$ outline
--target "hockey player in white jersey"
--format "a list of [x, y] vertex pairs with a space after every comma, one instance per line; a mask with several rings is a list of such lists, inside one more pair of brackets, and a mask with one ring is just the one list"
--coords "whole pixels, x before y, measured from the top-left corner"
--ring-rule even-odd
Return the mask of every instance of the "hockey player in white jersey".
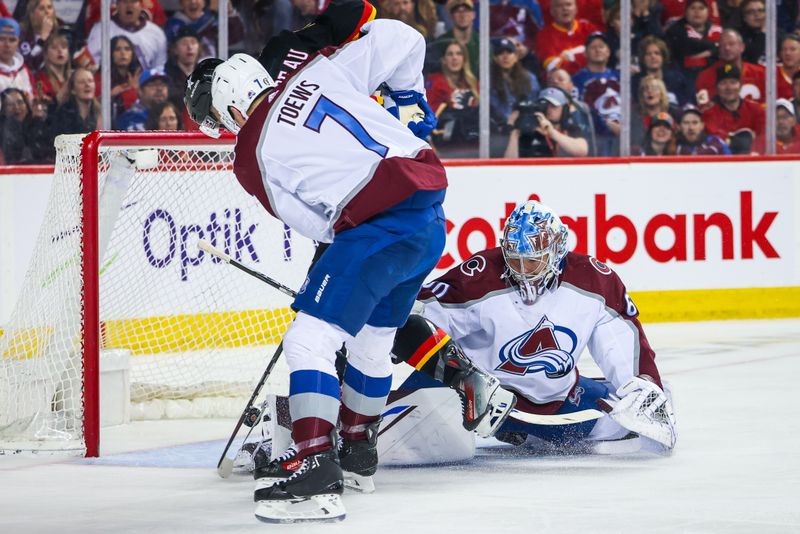
[[[343, 519], [345, 512], [340, 498], [343, 477], [336, 449], [336, 422], [340, 420], [345, 453], [356, 452], [359, 470], [370, 473], [377, 463], [374, 435], [391, 385], [390, 351], [397, 327], [404, 325], [422, 282], [438, 261], [445, 242], [444, 217], [441, 205], [447, 183], [443, 167], [425, 140], [436, 121], [423, 97], [424, 40], [419, 33], [399, 21], [379, 20], [363, 25], [360, 38], [341, 47], [309, 47], [308, 32], [322, 31], [329, 36], [330, 28], [314, 25], [269, 43], [258, 60], [240, 53], [225, 62], [217, 60], [201, 63], [188, 81], [185, 101], [194, 120], [210, 135], [216, 135], [220, 125], [237, 135], [234, 172], [241, 185], [271, 213], [305, 236], [330, 245], [314, 264], [292, 307], [299, 313], [282, 341], [290, 373], [290, 409], [298, 469], [286, 480], [257, 492], [256, 517], [267, 522]], [[404, 125], [369, 96], [382, 86], [398, 105], [419, 106], [425, 113], [424, 119]], [[334, 362], [336, 352], [346, 342], [349, 354], [341, 393]]]
[[[517, 398], [516, 409], [539, 415], [566, 414], [599, 408], [609, 415], [576, 424], [534, 425], [510, 417], [492, 430], [497, 438], [508, 443], [605, 452], [637, 450], [641, 447], [658, 452], [670, 451], [676, 443], [675, 421], [670, 395], [665, 392], [654, 354], [637, 317], [639, 313], [618, 276], [606, 265], [592, 257], [567, 251], [567, 229], [551, 209], [536, 201], [528, 201], [517, 207], [506, 221], [500, 247], [482, 251], [425, 286], [418, 297], [422, 304], [398, 332], [393, 352], [397, 361], [405, 361], [421, 372], [413, 374], [403, 388], [430, 387], [433, 379], [463, 392], [479, 385], [488, 392], [507, 390]], [[578, 359], [586, 346], [605, 377], [601, 380], [589, 379], [578, 372]], [[480, 422], [470, 421], [469, 410], [465, 410], [464, 427], [473, 428]]]

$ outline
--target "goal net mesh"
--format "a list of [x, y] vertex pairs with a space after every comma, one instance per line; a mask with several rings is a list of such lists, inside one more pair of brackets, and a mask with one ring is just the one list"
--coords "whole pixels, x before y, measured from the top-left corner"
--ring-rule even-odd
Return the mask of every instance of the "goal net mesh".
[[[227, 416], [238, 414], [292, 318], [288, 297], [197, 248], [202, 237], [241, 262], [289, 286], [300, 288], [313, 253], [313, 244], [268, 215], [258, 203], [241, 189], [232, 172], [233, 153], [231, 144], [180, 145], [180, 138], [166, 135], [143, 148], [139, 139], [136, 154], [120, 140], [109, 146], [100, 145], [98, 161], [81, 161], [81, 136], [61, 136], [56, 140], [57, 160], [46, 214], [15, 310], [0, 334], [0, 450], [82, 450], [83, 368], [85, 358], [98, 356], [83, 353], [83, 307], [82, 234], [87, 225], [98, 225], [100, 259], [98, 269], [85, 275], [100, 277], [100, 369], [102, 377], [104, 355], [122, 354], [128, 363], [132, 418]], [[96, 220], [82, 221], [81, 173], [89, 166], [97, 166], [99, 206]], [[289, 381], [282, 361], [271, 379], [271, 389], [284, 392]], [[132, 171], [122, 164], [122, 153], [138, 157]]]

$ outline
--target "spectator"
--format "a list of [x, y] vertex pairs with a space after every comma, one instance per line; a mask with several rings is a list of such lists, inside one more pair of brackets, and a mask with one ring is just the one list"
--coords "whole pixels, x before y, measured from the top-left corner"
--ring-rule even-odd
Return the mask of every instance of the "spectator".
[[146, 124], [146, 130], [152, 130], [175, 131], [183, 130], [183, 124], [180, 111], [175, 103], [171, 101], [166, 101], [153, 106], [149, 112]]
[[[634, 0], [632, 7], [632, 36], [631, 49], [636, 50], [641, 40], [648, 36], [664, 37], [660, 24], [661, 5], [655, 0]], [[621, 7], [616, 1], [606, 13], [606, 34], [612, 55], [608, 65], [613, 68], [617, 68], [619, 63], [621, 22]]]
[[646, 134], [638, 150], [639, 155], [644, 156], [671, 156], [676, 154], [676, 138], [674, 128], [674, 120], [670, 114], [665, 112], [660, 112], [652, 118]]
[[796, 116], [800, 122], [800, 70], [793, 75], [792, 80], [792, 102], [794, 106], [796, 111]]
[[510, 38], [501, 38], [493, 44], [494, 60], [491, 70], [491, 92], [490, 101], [491, 113], [494, 121], [501, 131], [504, 131], [510, 117], [518, 102], [528, 100], [533, 101], [540, 90], [539, 82], [533, 74], [522, 66], [518, 59], [516, 43]]
[[596, 136], [596, 154], [602, 156], [619, 156], [619, 139], [621, 127], [621, 106], [620, 83], [614, 78], [597, 78], [587, 85], [584, 92], [584, 101], [592, 113], [594, 128]]
[[490, 34], [491, 38], [511, 37], [529, 49], [535, 49], [535, 37], [538, 31], [544, 26], [543, 15], [543, 8], [540, 3], [535, 0], [490, 0]]
[[673, 122], [679, 114], [679, 108], [675, 105], [670, 103], [668, 94], [664, 81], [649, 74], [642, 79], [639, 89], [639, 105], [631, 108], [632, 113], [631, 122], [631, 136], [632, 142], [640, 141], [649, 132], [652, 120], [661, 113], [667, 113], [673, 118]]
[[578, 71], [572, 78], [572, 82], [577, 89], [579, 94], [579, 98], [583, 97], [586, 86], [592, 81], [599, 78], [609, 78], [619, 81], [620, 74], [618, 70], [608, 68], [608, 62], [611, 56], [611, 51], [605, 34], [601, 32], [596, 32], [589, 35], [586, 40], [585, 47], [585, 54], [587, 62], [587, 66]]
[[697, 105], [702, 109], [706, 108], [711, 105], [713, 99], [716, 94], [716, 75], [720, 68], [728, 64], [736, 66], [741, 75], [741, 89], [743, 98], [752, 99], [763, 103], [765, 96], [765, 80], [766, 72], [763, 66], [743, 61], [744, 43], [738, 31], [731, 29], [725, 29], [720, 37], [719, 42], [719, 60], [710, 67], [701, 72], [698, 76], [695, 84]]
[[717, 72], [717, 82], [715, 104], [704, 112], [703, 117], [708, 133], [719, 136], [729, 145], [733, 154], [749, 154], [758, 149], [762, 143], [762, 136], [764, 128], [765, 116], [762, 106], [755, 101], [741, 97], [741, 72], [736, 65], [723, 65]]
[[59, 31], [51, 33], [44, 46], [44, 63], [42, 69], [35, 74], [34, 80], [35, 86], [34, 93], [37, 98], [44, 101], [54, 109], [59, 105], [64, 103], [68, 97], [68, 81], [72, 73], [69, 50], [69, 42], [66, 34]]
[[169, 97], [169, 79], [162, 68], [143, 71], [139, 79], [139, 99], [124, 113], [118, 117], [115, 128], [120, 130], [133, 131], [142, 131], [146, 129], [147, 118], [151, 110], [157, 105], [167, 102]]
[[693, 87], [691, 87], [680, 70], [670, 66], [670, 56], [665, 42], [657, 37], [653, 36], [647, 36], [640, 42], [638, 54], [639, 73], [632, 75], [632, 94], [634, 102], [638, 102], [638, 90], [642, 78], [649, 75], [654, 76], [662, 80], [666, 86], [669, 100], [672, 104], [684, 105], [693, 101], [694, 97]]
[[0, 95], [2, 110], [0, 132], [4, 164], [24, 164], [43, 163], [51, 161], [52, 145], [48, 137], [47, 110], [45, 106], [37, 106], [35, 112], [29, 107], [26, 94], [15, 88], [7, 88]]
[[28, 98], [32, 98], [34, 85], [32, 73], [25, 64], [22, 55], [18, 50], [20, 31], [20, 25], [13, 18], [0, 18], [0, 91], [12, 87], [22, 90]]
[[[128, 37], [134, 46], [134, 50], [143, 69], [163, 68], [166, 62], [167, 44], [164, 32], [161, 28], [149, 20], [143, 9], [142, 0], [117, 0], [117, 10], [111, 20], [110, 37], [121, 35]], [[101, 24], [96, 24], [90, 31], [87, 43], [87, 47], [95, 64], [99, 65], [101, 50]]]
[[184, 26], [176, 33], [175, 38], [170, 45], [170, 57], [165, 67], [165, 72], [169, 80], [169, 98], [175, 102], [182, 102], [188, 76], [192, 73], [200, 58], [200, 41], [196, 32], [190, 26]]
[[784, 36], [781, 41], [781, 45], [779, 51], [779, 57], [780, 63], [777, 67], [777, 72], [776, 76], [777, 84], [777, 93], [779, 98], [793, 99], [793, 81], [794, 77], [800, 70], [800, 35], [791, 33]]
[[[167, 22], [165, 30], [168, 43], [172, 43], [177, 37], [178, 32], [181, 28], [188, 27], [194, 30], [200, 41], [202, 49], [201, 57], [216, 57], [218, 40], [218, 15], [206, 5], [206, 0], [180, 0], [180, 8]], [[238, 13], [229, 10], [228, 29], [230, 48], [235, 49], [241, 46], [244, 35], [244, 27]], [[316, 2], [312, 2], [314, 17], [317, 13]], [[228, 3], [229, 7], [232, 7], [232, 3]]]
[[566, 93], [569, 97], [570, 111], [570, 115], [574, 123], [584, 132], [584, 136], [587, 140], [589, 144], [588, 156], [594, 156], [598, 154], [597, 145], [593, 115], [586, 103], [578, 99], [577, 95], [577, 91], [568, 72], [563, 69], [556, 69], [548, 73], [547, 82], [547, 87], [557, 87]]
[[521, 103], [512, 118], [514, 122], [505, 155], [506, 158], [530, 157], [553, 157], [557, 156], [576, 157], [588, 156], [589, 143], [581, 130], [571, 119], [569, 111], [569, 98], [566, 92], [556, 87], [547, 87], [540, 92], [535, 103]]
[[[605, 25], [605, 8], [603, 0], [577, 0], [576, 3], [579, 15], [593, 24], [600, 29], [604, 29]], [[552, 4], [552, 0], [538, 0], [538, 4], [540, 5], [545, 25], [549, 24], [554, 21], [551, 12]]]
[[671, 51], [675, 65], [682, 70], [687, 79], [693, 83], [698, 73], [715, 61], [717, 54], [717, 44], [721, 34], [721, 28], [710, 21], [708, 6], [704, 0], [689, 0], [686, 4], [685, 16], [670, 26], [666, 33], [665, 39]]
[[800, 154], [800, 132], [795, 114], [796, 112], [795, 107], [789, 100], [781, 98], [776, 101], [777, 108], [776, 113], [776, 154]]
[[[167, 19], [164, 9], [162, 7], [162, 1], [158, 0], [142, 0], [142, 10], [149, 21], [162, 28], [165, 26]], [[88, 34], [95, 25], [100, 21], [101, 17], [100, 9], [101, 5], [101, 0], [84, 0], [85, 12], [82, 16], [84, 23], [83, 29], [84, 34]], [[116, 4], [117, 0], [112, 0], [112, 15], [120, 8]], [[168, 9], [175, 10], [174, 6]]]
[[52, 0], [31, 0], [27, 2], [25, 15], [21, 22], [21, 32], [19, 49], [29, 69], [36, 71], [43, 67], [44, 60], [44, 44], [51, 34], [58, 31], [61, 23], [56, 14]]
[[445, 33], [435, 41], [434, 45], [437, 53], [437, 57], [441, 58], [445, 55], [445, 50], [454, 39], [465, 48], [468, 54], [469, 65], [473, 74], [477, 74], [479, 70], [479, 40], [478, 33], [473, 28], [476, 14], [474, 10], [473, 0], [448, 0], [447, 9], [452, 18], [453, 26], [451, 30]]
[[465, 46], [453, 39], [446, 47], [444, 55], [441, 60], [441, 72], [430, 75], [427, 80], [427, 101], [438, 117], [437, 128], [434, 132], [434, 138], [437, 148], [458, 148], [468, 144], [472, 150], [478, 139], [478, 82], [472, 72], [466, 57], [467, 52]]
[[95, 84], [94, 77], [91, 71], [83, 67], [79, 67], [74, 70], [68, 82], [69, 99], [58, 107], [51, 122], [53, 132], [51, 138], [59, 134], [67, 134], [88, 133], [101, 128], [101, 112], [100, 105], [95, 95]]
[[740, 7], [742, 0], [718, 0], [717, 4], [720, 15], [720, 25], [724, 28], [738, 28], [742, 26], [742, 21]]
[[731, 153], [730, 149], [726, 143], [718, 136], [714, 135], [710, 135], [706, 132], [701, 111], [693, 105], [689, 105], [684, 108], [681, 116], [678, 137], [677, 151], [676, 154], [685, 156], [696, 155], [727, 155]]
[[577, 18], [576, 0], [552, 0], [551, 8], [552, 22], [544, 27], [536, 36], [536, 51], [542, 62], [543, 68], [548, 71], [558, 68], [563, 68], [572, 75], [586, 65], [586, 60], [584, 55], [586, 38], [591, 34], [599, 30], [595, 25], [586, 20]]
[[435, 7], [432, 0], [385, 0], [383, 6], [382, 17], [392, 19], [399, 20], [414, 28], [418, 31], [427, 39], [432, 39], [436, 37], [435, 33], [438, 20]]
[[740, 31], [745, 47], [742, 57], [744, 61], [751, 63], [765, 65], [766, 61], [766, 6], [764, 0], [744, 0], [740, 7], [742, 23], [740, 27]]
[[[663, 10], [661, 15], [663, 26], [667, 29], [680, 20], [691, 2], [691, 0], [660, 0]], [[721, 24], [717, 0], [708, 0], [706, 3], [709, 10], [709, 19], [711, 23], [717, 26]]]
[[[131, 108], [138, 98], [138, 79], [141, 74], [142, 69], [134, 50], [133, 44], [127, 36], [119, 35], [111, 39], [111, 59], [112, 63], [111, 76], [112, 124], [122, 113]], [[99, 70], [95, 73], [96, 95], [100, 97], [101, 74]]]

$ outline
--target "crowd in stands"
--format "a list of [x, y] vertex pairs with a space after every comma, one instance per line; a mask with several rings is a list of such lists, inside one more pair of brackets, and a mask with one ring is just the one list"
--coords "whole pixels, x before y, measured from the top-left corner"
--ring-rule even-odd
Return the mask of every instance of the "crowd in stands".
[[[490, 95], [479, 95], [478, 5], [472, 0], [374, 0], [380, 17], [399, 20], [418, 30], [429, 44], [425, 67], [427, 98], [439, 121], [429, 141], [443, 157], [476, 157], [479, 138], [479, 104], [482, 96], [490, 108], [492, 157], [551, 157], [614, 156], [619, 154], [622, 112], [619, 61], [621, 11], [618, 0], [489, 0], [491, 40]], [[631, 141], [633, 155], [709, 155], [762, 153], [765, 149], [766, 0], [632, 0], [632, 34]], [[100, 0], [0, 0], [0, 164], [50, 163], [54, 160], [53, 138], [61, 133], [87, 133], [100, 127]], [[111, 122], [113, 130], [180, 130], [197, 128], [184, 111], [181, 99], [186, 78], [200, 60], [217, 54], [218, 0], [114, 0], [111, 21]], [[257, 53], [277, 32], [302, 28], [322, 10], [325, 0], [231, 0], [228, 13], [229, 52]], [[777, 143], [778, 153], [800, 153], [800, 14], [797, 1], [778, 0]]]

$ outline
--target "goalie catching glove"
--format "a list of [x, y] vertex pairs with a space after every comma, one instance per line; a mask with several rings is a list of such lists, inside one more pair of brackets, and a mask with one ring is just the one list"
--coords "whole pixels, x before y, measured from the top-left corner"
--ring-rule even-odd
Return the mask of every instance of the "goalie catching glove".
[[633, 377], [616, 391], [617, 399], [613, 399], [606, 409], [610, 409], [609, 416], [621, 426], [640, 435], [658, 442], [669, 450], [675, 447], [676, 439], [676, 422], [671, 401], [667, 394], [656, 384], [640, 377]]

